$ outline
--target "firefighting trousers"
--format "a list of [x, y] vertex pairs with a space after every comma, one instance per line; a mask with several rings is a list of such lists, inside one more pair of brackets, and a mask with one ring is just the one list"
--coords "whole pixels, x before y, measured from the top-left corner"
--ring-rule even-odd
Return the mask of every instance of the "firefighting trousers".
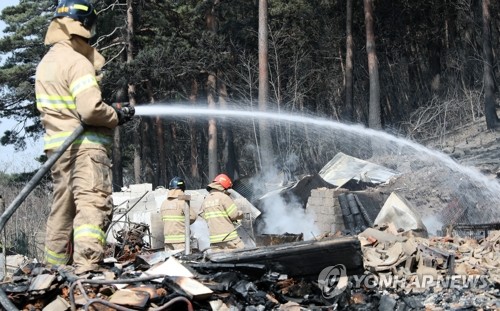
[[54, 186], [52, 207], [47, 222], [45, 246], [45, 262], [52, 264], [67, 264], [72, 261], [76, 266], [93, 268], [102, 260], [105, 242], [105, 232], [110, 222], [112, 215], [112, 205], [111, 162], [105, 150], [95, 149], [83, 149], [79, 150], [67, 150], [53, 166], [51, 170]]

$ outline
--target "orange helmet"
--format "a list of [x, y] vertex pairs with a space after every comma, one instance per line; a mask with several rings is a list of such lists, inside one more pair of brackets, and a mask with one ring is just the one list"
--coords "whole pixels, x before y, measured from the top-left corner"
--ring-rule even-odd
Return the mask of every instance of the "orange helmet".
[[230, 178], [227, 175], [223, 174], [219, 174], [214, 178], [213, 182], [217, 182], [218, 183], [226, 189], [231, 188], [232, 186], [232, 182]]

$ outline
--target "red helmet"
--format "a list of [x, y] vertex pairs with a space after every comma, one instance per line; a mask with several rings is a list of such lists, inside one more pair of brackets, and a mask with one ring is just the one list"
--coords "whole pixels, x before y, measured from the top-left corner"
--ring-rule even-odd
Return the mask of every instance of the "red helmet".
[[218, 183], [226, 189], [231, 188], [232, 186], [232, 182], [230, 178], [227, 175], [223, 174], [219, 174], [214, 178], [213, 182], [217, 182]]

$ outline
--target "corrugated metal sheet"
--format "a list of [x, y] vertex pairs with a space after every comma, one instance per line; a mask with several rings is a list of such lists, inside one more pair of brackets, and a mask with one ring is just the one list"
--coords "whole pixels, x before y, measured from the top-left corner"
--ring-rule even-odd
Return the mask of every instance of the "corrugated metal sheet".
[[365, 161], [342, 153], [339, 153], [320, 170], [319, 174], [325, 181], [338, 187], [340, 187], [345, 184], [350, 180], [355, 180], [375, 184], [383, 183], [386, 182], [394, 176], [398, 175], [399, 173], [395, 171], [376, 164]]

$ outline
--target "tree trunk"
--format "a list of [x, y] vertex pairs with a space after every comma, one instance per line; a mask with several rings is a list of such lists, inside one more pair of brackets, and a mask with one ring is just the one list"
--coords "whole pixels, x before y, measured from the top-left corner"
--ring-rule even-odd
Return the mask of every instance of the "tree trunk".
[[[134, 183], [141, 183], [141, 169], [142, 171], [141, 162], [141, 146], [142, 148], [141, 139], [141, 130], [142, 126], [134, 126], [133, 140], [134, 146]], [[127, 36], [126, 40], [127, 44], [127, 58], [126, 62], [130, 64], [133, 60], [133, 53], [134, 47], [133, 43], [134, 31], [133, 6], [133, 0], [127, 0]], [[134, 107], [137, 103], [135, 98], [136, 90], [136, 85], [128, 83], [128, 95], [130, 104]], [[137, 122], [142, 123], [142, 119]]]
[[[113, 165], [112, 167], [113, 181], [113, 191], [119, 192], [124, 185], [123, 178], [123, 172], [122, 149], [121, 137], [122, 135], [122, 126], [115, 128], [114, 132], [113, 143], [112, 161]], [[127, 102], [127, 94], [128, 90], [126, 88], [118, 89], [115, 99], [116, 102]], [[122, 53], [122, 61], [126, 61], [126, 55]]]
[[161, 186], [166, 186], [168, 182], [168, 174], [166, 165], [167, 157], [166, 159], [165, 141], [164, 132], [163, 128], [164, 126], [162, 117], [155, 117], [155, 129], [157, 146], [158, 166], [157, 180], [157, 184]]
[[[177, 176], [179, 159], [177, 158], [177, 153], [172, 152], [176, 147], [176, 141], [175, 136], [177, 131], [175, 122], [171, 122], [162, 120], [162, 128], [164, 139], [164, 156], [163, 160], [165, 167], [165, 181], [166, 185], [174, 176]], [[182, 156], [181, 154], [180, 159], [182, 162]]]
[[[222, 131], [223, 149], [222, 153], [223, 161], [225, 168], [225, 173], [233, 180], [237, 178], [238, 174], [237, 163], [233, 138], [233, 133], [231, 123], [226, 118], [222, 123]], [[228, 109], [227, 100], [228, 95], [227, 90], [225, 83], [219, 82], [219, 104], [221, 109]]]
[[345, 80], [345, 106], [348, 111], [347, 115], [351, 121], [354, 121], [354, 116], [353, 91], [353, 58], [354, 44], [352, 32], [352, 0], [346, 0], [346, 57]]
[[154, 183], [155, 179], [152, 162], [153, 153], [151, 149], [152, 141], [152, 137], [154, 137], [152, 127], [152, 120], [149, 118], [142, 120], [141, 132], [142, 142], [142, 163], [144, 171], [143, 176], [144, 180], [148, 182], [153, 184], [153, 189], [158, 185]]
[[[156, 141], [152, 145], [154, 157], [152, 155], [152, 158], [156, 159], [156, 163], [158, 163], [158, 168], [156, 173], [154, 177], [155, 182], [154, 184], [158, 186], [166, 186], [167, 184], [166, 154], [165, 147], [165, 138], [163, 128], [163, 119], [159, 116], [154, 119], [154, 124], [153, 128], [155, 133]], [[153, 94], [151, 82], [149, 79], [146, 83], [146, 88], [149, 100], [151, 104], [155, 103], [155, 99]]]
[[[217, 141], [217, 123], [215, 117], [210, 117], [208, 124], [208, 176], [209, 180], [213, 180], [219, 172], [218, 163], [217, 148], [218, 150]], [[207, 93], [208, 109], [216, 109], [216, 87], [217, 81], [216, 77], [214, 73], [210, 73], [207, 80]], [[213, 11], [213, 6], [207, 11], [206, 18], [207, 28], [211, 31], [215, 33], [217, 30], [217, 21], [215, 15]], [[215, 5], [219, 1], [216, 1]]]
[[[259, 0], [259, 28], [258, 32], [259, 52], [259, 87], [258, 102], [259, 110], [263, 112], [267, 110], [269, 95], [268, 59], [268, 24], [267, 20], [268, 14], [268, 7], [267, 0]], [[273, 157], [273, 149], [270, 129], [267, 120], [261, 119], [259, 122], [260, 152], [260, 157], [261, 171], [265, 172], [272, 168], [274, 164]]]
[[112, 159], [113, 165], [112, 169], [113, 177], [112, 175], [113, 181], [113, 192], [119, 192], [123, 186], [123, 167], [121, 149], [121, 135], [120, 131], [121, 127], [117, 127], [114, 131]]
[[428, 43], [429, 66], [431, 77], [431, 91], [435, 92], [439, 91], [440, 87], [441, 71], [441, 56], [440, 58], [441, 50], [441, 46], [440, 39], [434, 39]]
[[[190, 170], [193, 181], [197, 183], [201, 183], [199, 172], [199, 167], [198, 163], [199, 159], [198, 146], [198, 134], [197, 123], [195, 118], [190, 118], [189, 122], [190, 134], [190, 140], [191, 144], [190, 149], [191, 153], [190, 162]], [[192, 105], [196, 105], [196, 103], [198, 96], [198, 82], [194, 78], [192, 82], [191, 93], [189, 99]]]
[[446, 32], [445, 41], [445, 45], [447, 49], [451, 49], [455, 47], [455, 39], [457, 36], [457, 15], [456, 8], [454, 0], [445, 0], [446, 5], [445, 22]]
[[139, 128], [143, 127], [142, 126], [142, 120], [138, 120], [139, 125], [138, 127], [134, 127], [133, 140], [134, 148], [133, 157], [134, 179], [134, 183], [138, 184], [142, 182], [141, 173], [142, 169], [141, 160], [141, 148], [142, 146], [141, 141], [141, 137]]
[[[461, 67], [462, 83], [463, 89], [468, 90], [473, 90], [475, 87], [475, 82], [477, 79], [477, 70], [474, 68], [477, 67], [476, 42], [481, 41], [476, 36], [476, 21], [480, 18], [477, 7], [479, 7], [481, 0], [473, 0], [464, 2], [469, 4], [466, 9], [469, 15], [463, 24], [463, 28], [460, 32], [462, 37], [466, 40], [458, 40], [461, 47], [457, 49], [461, 57], [462, 69]], [[481, 48], [478, 45], [477, 48]]]
[[[213, 178], [218, 174], [219, 168], [218, 170], [217, 143], [217, 123], [215, 118], [211, 117], [208, 122], [208, 170], [209, 168], [208, 176], [209, 180], [213, 180]], [[216, 82], [216, 78], [214, 74], [209, 74], [207, 81], [207, 91], [208, 109], [216, 109], [216, 102], [215, 98], [216, 96], [215, 92]]]
[[[153, 151], [153, 145], [157, 146], [157, 144], [153, 144], [154, 139], [155, 135], [154, 131], [153, 120], [148, 118], [142, 121], [144, 125], [141, 130], [143, 148], [142, 149], [142, 155], [144, 170], [144, 180], [145, 180], [153, 184], [153, 190], [158, 184], [158, 179], [154, 173], [153, 165], [153, 161], [156, 157], [157, 153]], [[146, 87], [148, 94], [150, 103], [154, 103], [154, 99], [151, 90], [148, 90], [148, 87]]]
[[366, 27], [366, 46], [368, 57], [368, 65], [370, 81], [369, 117], [369, 121], [368, 124], [370, 128], [377, 129], [381, 129], [382, 127], [381, 119], [380, 96], [380, 88], [378, 68], [378, 63], [375, 46], [374, 23], [372, 0], [364, 0], [365, 25]]
[[495, 87], [494, 82], [493, 63], [493, 56], [491, 40], [491, 25], [489, 9], [490, 0], [483, 0], [482, 3], [483, 27], [482, 41], [483, 47], [483, 62], [484, 66], [483, 79], [485, 94], [485, 98], [484, 100], [486, 124], [488, 129], [496, 129], [499, 125], [499, 120], [496, 111], [494, 93]]

